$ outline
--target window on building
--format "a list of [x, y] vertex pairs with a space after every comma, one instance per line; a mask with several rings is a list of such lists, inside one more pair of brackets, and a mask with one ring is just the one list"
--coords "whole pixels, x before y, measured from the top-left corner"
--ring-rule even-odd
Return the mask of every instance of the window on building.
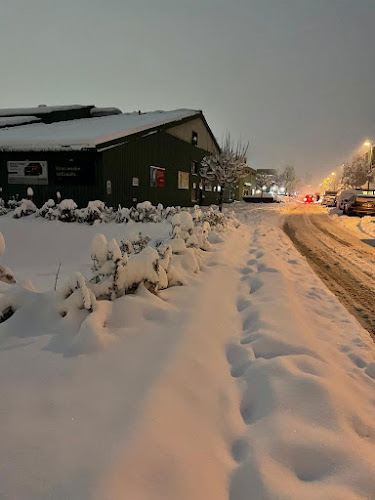
[[192, 131], [192, 144], [196, 146], [198, 146], [198, 133], [194, 131]]
[[198, 175], [198, 163], [197, 161], [193, 161], [191, 164], [191, 173], [194, 175]]
[[191, 193], [191, 201], [193, 202], [197, 202], [198, 199], [197, 194], [197, 184], [195, 183], [192, 184]]

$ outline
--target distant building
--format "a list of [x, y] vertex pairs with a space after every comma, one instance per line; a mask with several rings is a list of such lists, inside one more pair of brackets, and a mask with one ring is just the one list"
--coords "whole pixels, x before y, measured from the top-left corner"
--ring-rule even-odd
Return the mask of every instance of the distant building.
[[255, 172], [268, 175], [270, 178], [271, 179], [276, 179], [278, 173], [276, 169], [257, 169], [257, 171]]
[[243, 196], [248, 196], [254, 194], [256, 189], [256, 170], [250, 167], [251, 166], [246, 166], [245, 170], [246, 176], [240, 179], [235, 191], [235, 200], [242, 200]]
[[[217, 202], [217, 186], [203, 181], [199, 175], [200, 162], [206, 155], [219, 152], [220, 148], [202, 112], [198, 110], [182, 109], [163, 111], [123, 113], [118, 108], [97, 108], [93, 106], [39, 106], [35, 108], [0, 109], [0, 196], [6, 200], [13, 196], [25, 198], [28, 186], [33, 188], [35, 201], [39, 206], [50, 198], [56, 199], [56, 192], [60, 192], [63, 198], [73, 198], [81, 207], [91, 200], [99, 199], [111, 206], [131, 206], [138, 202], [149, 200], [155, 204], [190, 206], [197, 203], [208, 204]], [[229, 199], [229, 190], [225, 190], [225, 200]]]

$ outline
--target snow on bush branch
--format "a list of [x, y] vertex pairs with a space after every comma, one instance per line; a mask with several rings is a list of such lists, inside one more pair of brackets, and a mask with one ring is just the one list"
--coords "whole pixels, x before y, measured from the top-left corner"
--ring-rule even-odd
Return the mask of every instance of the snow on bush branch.
[[[0, 264], [0, 281], [11, 284], [16, 282], [14, 274], [12, 270], [5, 266]], [[5, 240], [2, 233], [0, 231], [0, 257], [4, 254], [6, 247]], [[0, 313], [1, 315], [1, 310]]]

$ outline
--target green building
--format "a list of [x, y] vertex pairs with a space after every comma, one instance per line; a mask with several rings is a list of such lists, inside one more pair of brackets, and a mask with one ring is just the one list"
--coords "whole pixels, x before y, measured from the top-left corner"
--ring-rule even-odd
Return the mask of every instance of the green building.
[[40, 106], [36, 108], [0, 109], [0, 195], [5, 201], [13, 197], [26, 198], [28, 186], [33, 189], [35, 203], [39, 206], [50, 198], [56, 199], [56, 192], [60, 193], [62, 198], [73, 198], [79, 206], [85, 206], [89, 201], [97, 199], [104, 201], [110, 206], [130, 206], [142, 201], [148, 200], [155, 204], [190, 206], [198, 203], [207, 205], [218, 202], [217, 186], [204, 183], [199, 175], [200, 162], [205, 155], [218, 152], [220, 148], [202, 112], [196, 110], [182, 109], [163, 111], [123, 113], [115, 108], [97, 108], [93, 106], [64, 106], [56, 107]]

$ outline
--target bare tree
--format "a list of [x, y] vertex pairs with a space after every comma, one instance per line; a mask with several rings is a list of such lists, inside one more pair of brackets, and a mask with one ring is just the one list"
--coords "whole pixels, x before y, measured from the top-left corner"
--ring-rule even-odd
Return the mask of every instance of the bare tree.
[[200, 172], [201, 177], [212, 183], [217, 183], [219, 187], [219, 208], [222, 212], [224, 188], [230, 186], [237, 184], [241, 178], [246, 176], [244, 170], [246, 166], [248, 148], [249, 144], [244, 144], [239, 139], [235, 144], [229, 133], [224, 140], [222, 150], [218, 153], [204, 157], [201, 163]]
[[293, 193], [296, 189], [298, 181], [295, 171], [295, 169], [293, 165], [285, 165], [281, 170], [278, 177], [278, 183], [285, 187], [285, 194], [289, 194]]
[[256, 178], [255, 180], [257, 189], [261, 190], [261, 195], [262, 199], [263, 197], [264, 190], [268, 191], [273, 183], [274, 183], [274, 180], [272, 176], [265, 172], [259, 172], [259, 170], [256, 174]]

